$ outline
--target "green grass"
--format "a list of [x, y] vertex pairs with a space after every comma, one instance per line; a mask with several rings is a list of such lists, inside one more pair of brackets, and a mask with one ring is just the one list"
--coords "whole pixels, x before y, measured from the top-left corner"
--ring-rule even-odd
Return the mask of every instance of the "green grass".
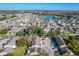
[[19, 36], [24, 36], [24, 32], [21, 31], [16, 34]]
[[10, 30], [6, 28], [2, 29], [0, 29], [0, 34], [8, 34], [6, 33]]
[[4, 39], [9, 37], [7, 36], [9, 35], [4, 34], [0, 34], [0, 37]]
[[54, 55], [56, 56], [60, 56], [60, 53], [59, 52], [55, 52]]
[[25, 51], [26, 53], [26, 48], [28, 47], [25, 46], [23, 47], [16, 47], [12, 53], [13, 56], [24, 56]]
[[76, 34], [72, 32], [68, 33], [63, 33], [59, 35], [62, 37], [68, 39], [70, 35], [68, 34]]

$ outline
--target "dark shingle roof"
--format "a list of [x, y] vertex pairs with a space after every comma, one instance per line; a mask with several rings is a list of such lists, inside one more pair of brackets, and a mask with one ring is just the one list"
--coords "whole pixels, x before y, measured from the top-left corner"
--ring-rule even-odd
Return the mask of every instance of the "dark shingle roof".
[[[59, 47], [59, 49], [61, 52], [66, 52], [67, 51], [67, 47], [66, 46], [61, 47], [62, 45], [65, 45], [64, 42], [62, 40], [58, 38], [56, 39], [56, 42], [58, 44]], [[61, 48], [60, 47], [61, 47]]]
[[57, 38], [55, 39], [57, 44], [58, 44], [58, 46], [64, 45], [64, 42], [59, 38]]

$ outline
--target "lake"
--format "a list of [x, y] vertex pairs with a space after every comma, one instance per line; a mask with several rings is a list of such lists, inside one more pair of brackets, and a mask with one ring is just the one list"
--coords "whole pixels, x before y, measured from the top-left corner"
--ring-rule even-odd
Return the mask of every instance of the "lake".
[[55, 16], [45, 16], [45, 20], [47, 21], [52, 20], [63, 20], [63, 18]]

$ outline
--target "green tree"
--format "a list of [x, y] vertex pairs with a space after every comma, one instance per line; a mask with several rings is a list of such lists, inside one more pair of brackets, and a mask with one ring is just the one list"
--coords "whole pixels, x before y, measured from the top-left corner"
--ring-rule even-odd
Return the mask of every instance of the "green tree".
[[35, 31], [34, 29], [35, 34], [37, 34], [37, 35], [42, 37], [43, 35], [44, 37], [45, 33], [43, 29], [44, 28], [35, 27]]
[[34, 28], [32, 27], [28, 27], [27, 30], [27, 34], [29, 35], [33, 35], [34, 33]]
[[61, 33], [60, 30], [55, 30], [56, 34], [59, 35]]
[[76, 55], [79, 55], [79, 42], [77, 40], [73, 40], [75, 41], [71, 41], [73, 42], [68, 45]]
[[19, 36], [24, 36], [25, 34], [25, 33], [21, 31], [15, 34]]
[[54, 30], [50, 30], [48, 33], [49, 38], [50, 37], [54, 37], [58, 35], [57, 34]]
[[74, 36], [69, 36], [69, 39], [66, 40], [69, 41], [68, 46], [75, 54], [75, 55], [79, 55], [79, 41], [77, 39], [76, 40]]
[[31, 35], [35, 35], [33, 34], [40, 36], [44, 36], [45, 34], [44, 29], [39, 27], [33, 26], [31, 28], [30, 26], [27, 30], [28, 34]]
[[22, 46], [20, 47], [24, 46], [28, 46], [28, 42], [27, 38], [23, 36], [24, 37], [20, 37], [20, 39], [16, 41], [16, 45], [18, 46]]

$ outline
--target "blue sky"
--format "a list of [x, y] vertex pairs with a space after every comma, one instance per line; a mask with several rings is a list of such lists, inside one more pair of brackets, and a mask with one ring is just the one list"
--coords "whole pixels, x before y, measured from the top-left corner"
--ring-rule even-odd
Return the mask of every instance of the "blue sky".
[[79, 3], [0, 3], [0, 10], [62, 10], [75, 11], [79, 11]]

